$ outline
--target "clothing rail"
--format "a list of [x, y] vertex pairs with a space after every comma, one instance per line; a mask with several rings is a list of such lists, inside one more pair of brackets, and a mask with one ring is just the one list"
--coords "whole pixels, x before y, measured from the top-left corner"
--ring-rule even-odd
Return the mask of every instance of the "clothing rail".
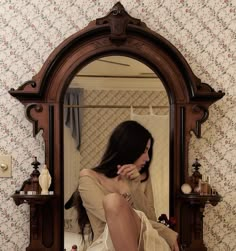
[[165, 109], [170, 107], [168, 106], [143, 106], [139, 105], [135, 106], [121, 105], [64, 105], [64, 108], [151, 108], [149, 107], [154, 108], [158, 108]]

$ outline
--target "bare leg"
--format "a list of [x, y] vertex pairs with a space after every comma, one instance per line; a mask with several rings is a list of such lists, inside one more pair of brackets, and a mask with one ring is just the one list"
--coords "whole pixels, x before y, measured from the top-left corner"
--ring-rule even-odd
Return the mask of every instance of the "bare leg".
[[132, 208], [129, 204], [123, 197], [116, 193], [112, 193], [105, 196], [103, 203], [103, 205], [105, 212], [106, 219], [109, 231], [114, 247], [116, 251], [122, 251], [126, 250], [133, 251], [138, 251], [138, 243], [141, 225], [140, 219]]

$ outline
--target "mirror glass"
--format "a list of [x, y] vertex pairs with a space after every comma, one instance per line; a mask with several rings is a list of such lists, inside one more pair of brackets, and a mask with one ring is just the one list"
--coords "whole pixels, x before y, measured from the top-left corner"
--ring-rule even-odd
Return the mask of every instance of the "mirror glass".
[[[162, 83], [156, 74], [148, 67], [142, 63], [129, 57], [121, 56], [111, 56], [98, 59], [89, 64], [77, 73], [73, 79], [65, 95], [64, 104], [64, 201], [67, 202], [71, 195], [78, 185], [78, 181], [79, 171], [84, 168], [92, 168], [99, 162], [111, 132], [119, 123], [125, 120], [136, 120], [146, 127], [152, 134], [154, 138], [154, 142], [153, 158], [150, 169], [150, 175], [152, 183], [156, 213], [157, 217], [164, 213], [168, 216], [169, 212], [169, 103], [167, 94]], [[64, 210], [65, 248], [71, 249], [71, 244], [78, 244], [78, 226], [76, 222], [76, 212], [72, 209]]]

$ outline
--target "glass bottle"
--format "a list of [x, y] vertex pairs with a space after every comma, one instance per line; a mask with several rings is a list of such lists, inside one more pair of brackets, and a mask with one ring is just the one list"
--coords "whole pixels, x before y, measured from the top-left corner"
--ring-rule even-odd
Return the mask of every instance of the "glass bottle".
[[206, 180], [207, 180], [208, 189], [207, 193], [210, 194], [211, 194], [211, 189], [210, 176], [207, 176]]
[[207, 195], [208, 193], [208, 184], [206, 178], [205, 174], [204, 176], [203, 174], [201, 184], [201, 189], [200, 194], [203, 195]]

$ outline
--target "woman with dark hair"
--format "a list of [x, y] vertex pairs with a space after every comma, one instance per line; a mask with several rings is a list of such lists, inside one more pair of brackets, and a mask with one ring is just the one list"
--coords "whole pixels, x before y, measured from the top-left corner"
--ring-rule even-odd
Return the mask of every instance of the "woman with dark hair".
[[92, 251], [139, 251], [171, 250], [178, 251], [177, 237], [177, 233], [157, 222], [154, 207], [152, 189], [149, 174], [149, 168], [152, 157], [153, 138], [150, 132], [136, 121], [125, 121], [118, 125], [112, 133], [108, 142], [108, 144], [100, 163], [92, 169], [83, 169], [80, 173], [78, 192], [78, 196], [75, 200], [77, 204], [78, 214], [78, 221], [81, 231], [83, 237], [85, 228], [89, 224], [92, 234], [93, 242], [87, 250]]

